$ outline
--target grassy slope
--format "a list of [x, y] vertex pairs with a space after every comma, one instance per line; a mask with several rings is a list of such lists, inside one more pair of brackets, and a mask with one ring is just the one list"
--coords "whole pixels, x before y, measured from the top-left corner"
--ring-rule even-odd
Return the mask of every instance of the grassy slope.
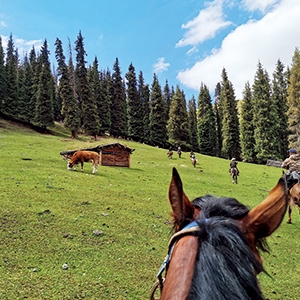
[[[0, 182], [1, 203], [0, 214], [0, 299], [147, 299], [159, 267], [166, 254], [168, 240], [170, 236], [170, 227], [164, 223], [170, 219], [170, 208], [166, 198], [173, 165], [177, 168], [181, 176], [187, 195], [192, 199], [197, 196], [209, 193], [219, 196], [231, 196], [252, 207], [264, 199], [271, 188], [276, 185], [281, 173], [280, 169], [243, 163], [239, 164], [241, 174], [238, 185], [232, 185], [228, 171], [229, 161], [197, 154], [198, 164], [195, 170], [191, 164], [188, 153], [183, 153], [181, 160], [175, 154], [172, 160], [167, 159], [167, 151], [128, 141], [118, 141], [136, 149], [131, 156], [131, 168], [100, 167], [97, 174], [91, 175], [91, 164], [85, 164], [85, 172], [66, 171], [66, 164], [58, 153], [63, 150], [82, 148], [112, 142], [111, 138], [95, 142], [85, 136], [76, 141], [68, 139], [68, 133], [58, 125], [53, 129], [53, 135], [41, 135], [31, 130], [0, 120], [1, 177]], [[272, 279], [263, 274], [258, 277], [265, 295], [268, 299], [298, 299], [299, 289], [299, 276], [296, 271], [299, 267], [299, 251], [298, 232], [300, 224], [300, 217], [294, 212], [292, 225], [283, 224], [269, 240], [271, 255], [263, 254], [264, 264]], [[102, 236], [96, 236], [91, 233], [96, 229], [104, 231]], [[68, 270], [62, 270], [63, 263], [68, 263]]]

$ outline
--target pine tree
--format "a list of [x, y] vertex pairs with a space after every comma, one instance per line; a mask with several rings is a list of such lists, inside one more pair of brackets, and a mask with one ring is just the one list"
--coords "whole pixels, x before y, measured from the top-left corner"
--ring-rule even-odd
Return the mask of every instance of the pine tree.
[[58, 94], [61, 99], [62, 104], [62, 108], [61, 113], [62, 113], [64, 126], [71, 131], [71, 138], [77, 138], [78, 132], [80, 127], [80, 123], [79, 110], [76, 101], [74, 97], [73, 89], [71, 85], [71, 81], [68, 67], [65, 61], [65, 57], [63, 52], [62, 43], [57, 37], [55, 44], [56, 48], [55, 55], [58, 65], [58, 70], [57, 68], [59, 79]]
[[236, 159], [240, 159], [241, 153], [240, 137], [239, 122], [238, 116], [237, 103], [235, 97], [234, 90], [231, 82], [229, 80], [225, 68], [222, 71], [222, 79], [220, 97], [222, 115], [222, 156], [229, 159], [235, 157]]
[[243, 98], [241, 106], [241, 118], [240, 120], [241, 134], [242, 157], [248, 162], [256, 162], [256, 157], [254, 147], [255, 149], [254, 129], [253, 118], [252, 95], [251, 88], [249, 82], [245, 83], [245, 88], [243, 92]]
[[149, 126], [150, 132], [150, 144], [154, 146], [165, 147], [167, 146], [167, 131], [166, 127], [167, 123], [165, 117], [165, 103], [162, 95], [162, 91], [156, 75], [154, 74], [153, 80], [151, 88], [150, 99], [150, 106], [151, 104], [150, 113], [150, 122]]
[[253, 121], [254, 127], [255, 149], [258, 164], [259, 163], [265, 163], [269, 159], [277, 159], [276, 150], [277, 146], [276, 145], [276, 129], [275, 125], [278, 120], [276, 117], [276, 113], [274, 105], [271, 98], [271, 94], [270, 81], [267, 72], [263, 68], [260, 62], [259, 62], [253, 86], [252, 88], [253, 92]]
[[111, 74], [109, 70], [101, 72], [100, 73], [100, 96], [98, 106], [99, 117], [101, 121], [101, 128], [103, 132], [103, 133], [112, 131], [111, 130], [111, 113], [112, 93], [113, 93], [112, 82]]
[[167, 124], [167, 130], [169, 139], [168, 142], [173, 146], [181, 146], [182, 149], [190, 149], [190, 136], [189, 125], [186, 106], [186, 101], [183, 93], [177, 85], [175, 93], [172, 97], [171, 102], [169, 114], [169, 118]]
[[288, 111], [287, 111], [289, 130], [290, 134], [288, 138], [289, 140], [289, 147], [293, 148], [300, 149], [300, 138], [299, 140], [300, 134], [300, 53], [299, 48], [296, 48], [293, 55], [292, 61], [292, 65], [290, 71], [287, 102], [288, 104]]
[[217, 133], [216, 142], [216, 155], [219, 157], [221, 157], [222, 144], [222, 116], [220, 103], [221, 83], [219, 83], [221, 82], [217, 83], [215, 90], [215, 96], [214, 94], [215, 100], [215, 102], [213, 107], [216, 120], [216, 135]]
[[163, 90], [163, 95], [166, 106], [166, 120], [170, 119], [169, 118], [169, 113], [171, 104], [172, 94], [172, 93], [169, 86], [168, 81], [167, 79], [166, 82], [166, 83]]
[[150, 114], [150, 94], [149, 87], [148, 85], [144, 83], [143, 73], [140, 71], [139, 75], [138, 84], [138, 90], [139, 96], [141, 100], [142, 106], [142, 110], [143, 116], [142, 114], [143, 126], [143, 132], [142, 141], [146, 143], [147, 144], [149, 144], [150, 140], [150, 132], [149, 128], [150, 124], [150, 118], [149, 120]]
[[121, 76], [121, 72], [118, 59], [117, 57], [113, 67], [112, 81], [111, 116], [111, 135], [115, 137], [119, 137], [120, 136], [124, 138], [127, 136], [127, 109], [125, 89], [123, 80]]
[[12, 117], [18, 115], [18, 79], [17, 81], [18, 71], [17, 69], [18, 65], [18, 56], [14, 46], [12, 35], [10, 35], [8, 42], [6, 56], [5, 75], [6, 73], [6, 94], [4, 100], [3, 107], [3, 111], [5, 115]]
[[4, 63], [5, 59], [4, 52], [2, 44], [2, 39], [0, 35], [0, 113], [4, 113], [4, 105], [6, 98], [5, 100], [7, 93], [7, 89], [6, 74], [5, 65]]
[[272, 100], [278, 120], [279, 121], [274, 124], [276, 129], [275, 132], [277, 135], [277, 147], [275, 150], [277, 155], [276, 155], [278, 159], [283, 160], [286, 156], [288, 152], [288, 128], [287, 117], [286, 113], [288, 108], [287, 105], [287, 81], [286, 74], [284, 71], [284, 66], [282, 62], [278, 59], [275, 72], [273, 73], [272, 90]]
[[125, 76], [127, 80], [126, 82], [127, 86], [127, 92], [128, 114], [128, 136], [135, 141], [143, 141], [143, 110], [142, 104], [143, 106], [142, 100], [140, 97], [137, 86], [137, 81], [134, 67], [131, 63]]
[[196, 101], [193, 95], [192, 97], [188, 103], [188, 119], [189, 123], [190, 139], [191, 150], [195, 152], [198, 152], [199, 150], [198, 140], [197, 121], [197, 114]]
[[97, 112], [97, 107], [95, 102], [91, 95], [90, 87], [88, 82], [87, 75], [87, 69], [85, 63], [86, 63], [85, 59], [86, 53], [84, 49], [84, 44], [82, 35], [80, 31], [75, 43], [76, 59], [76, 67], [75, 71], [76, 81], [76, 89], [79, 101], [79, 106], [81, 110], [82, 116], [82, 125], [85, 131], [85, 133], [94, 136], [95, 140], [97, 139], [97, 135], [100, 131], [100, 127], [99, 118]]
[[45, 40], [41, 49], [41, 53], [39, 57], [37, 62], [38, 66], [37, 70], [40, 70], [40, 73], [35, 75], [38, 77], [38, 82], [36, 98], [36, 105], [35, 110], [34, 123], [45, 131], [47, 127], [54, 125], [53, 104], [53, 90], [54, 84], [53, 77], [51, 73], [49, 58], [49, 54], [47, 41]]
[[216, 146], [216, 137], [217, 139], [216, 130], [216, 123], [215, 116], [213, 110], [212, 103], [208, 87], [205, 84], [201, 83], [200, 92], [198, 98], [198, 116], [197, 120], [198, 120], [197, 124], [198, 130], [198, 139], [199, 149], [200, 153], [208, 155], [215, 155], [217, 151]]

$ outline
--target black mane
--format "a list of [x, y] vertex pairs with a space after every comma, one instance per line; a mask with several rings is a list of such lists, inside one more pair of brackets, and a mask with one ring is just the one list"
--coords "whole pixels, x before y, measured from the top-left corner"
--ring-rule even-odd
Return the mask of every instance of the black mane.
[[254, 271], [255, 270], [263, 270], [262, 265], [255, 258], [250, 249], [247, 241], [243, 233], [239, 228], [235, 220], [241, 219], [248, 214], [249, 210], [246, 206], [240, 203], [235, 198], [217, 198], [210, 195], [197, 198], [193, 201], [193, 205], [201, 210], [201, 216], [198, 222], [200, 228], [199, 237], [199, 249], [195, 266], [194, 275], [190, 290], [187, 299], [216, 300], [258, 300], [263, 299]]

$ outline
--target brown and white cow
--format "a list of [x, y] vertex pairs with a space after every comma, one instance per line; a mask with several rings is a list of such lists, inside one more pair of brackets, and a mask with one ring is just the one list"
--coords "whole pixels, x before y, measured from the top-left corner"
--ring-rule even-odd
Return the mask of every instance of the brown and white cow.
[[100, 158], [98, 153], [93, 151], [76, 151], [73, 155], [68, 163], [67, 170], [71, 170], [73, 166], [75, 171], [77, 166], [80, 162], [81, 166], [81, 171], [83, 171], [83, 168], [84, 162], [92, 162], [93, 164], [93, 169], [92, 174], [96, 173], [98, 169], [99, 159]]

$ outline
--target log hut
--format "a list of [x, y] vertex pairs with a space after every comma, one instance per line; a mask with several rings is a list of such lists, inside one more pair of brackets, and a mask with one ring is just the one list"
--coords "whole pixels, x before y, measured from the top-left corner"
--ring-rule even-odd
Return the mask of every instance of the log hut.
[[112, 144], [99, 145], [95, 147], [75, 150], [71, 150], [65, 151], [60, 152], [60, 155], [73, 154], [77, 151], [80, 150], [94, 151], [99, 153], [100, 155], [100, 165], [105, 166], [131, 167], [130, 166], [130, 156], [133, 152], [135, 149], [130, 148], [120, 143], [110, 143]]

